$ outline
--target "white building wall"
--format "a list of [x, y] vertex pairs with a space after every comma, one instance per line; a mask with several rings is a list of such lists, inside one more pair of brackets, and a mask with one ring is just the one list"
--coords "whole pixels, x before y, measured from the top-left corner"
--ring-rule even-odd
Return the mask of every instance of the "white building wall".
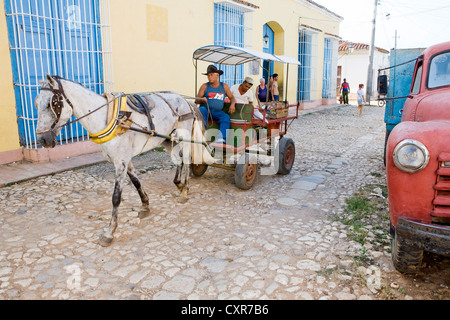
[[[368, 67], [370, 62], [369, 55], [369, 50], [357, 50], [351, 54], [339, 52], [338, 65], [342, 67], [342, 79], [345, 78], [350, 85], [350, 99], [356, 99], [356, 92], [358, 89], [359, 84], [364, 84], [365, 89], [367, 89]], [[389, 54], [376, 50], [374, 57], [372, 87], [372, 101], [378, 97], [377, 88], [378, 69], [389, 67]]]

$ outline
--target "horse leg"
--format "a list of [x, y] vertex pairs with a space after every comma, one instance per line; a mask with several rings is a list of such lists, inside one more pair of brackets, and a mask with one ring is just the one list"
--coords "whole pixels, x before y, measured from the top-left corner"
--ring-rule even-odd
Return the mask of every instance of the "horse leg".
[[180, 195], [180, 202], [185, 202], [188, 200], [189, 184], [189, 175], [190, 165], [188, 164], [183, 164], [184, 170], [184, 177], [182, 185], [182, 187]]
[[183, 165], [181, 164], [176, 166], [176, 171], [175, 176], [173, 182], [180, 191], [182, 190], [183, 186], [182, 187], [181, 177]]
[[146, 193], [143, 189], [141, 183], [131, 162], [128, 165], [128, 169], [127, 173], [130, 179], [137, 190], [141, 199], [142, 205], [142, 207], [139, 213], [139, 218], [142, 219], [146, 218], [150, 215], [149, 200], [149, 199]]
[[124, 160], [119, 166], [116, 166], [115, 183], [114, 190], [112, 198], [112, 202], [113, 206], [112, 215], [110, 222], [108, 226], [105, 230], [99, 241], [100, 245], [105, 246], [109, 246], [112, 242], [114, 237], [114, 233], [117, 227], [118, 223], [118, 210], [121, 200], [122, 191], [126, 175], [127, 169], [127, 165]]
[[189, 173], [191, 161], [191, 144], [187, 142], [191, 139], [192, 135], [192, 123], [185, 121], [177, 130], [177, 136], [184, 139], [185, 142], [182, 142], [177, 145], [177, 153], [179, 157], [177, 160], [177, 167], [174, 182], [180, 192], [179, 202], [183, 203], [187, 202], [188, 198], [189, 184], [188, 186]]
[[[178, 202], [183, 203], [187, 202], [188, 198], [188, 192], [189, 188], [188, 184], [189, 172], [189, 165], [182, 162], [181, 164], [177, 165], [176, 172], [175, 176], [173, 181], [176, 186], [180, 192], [180, 197]], [[180, 158], [183, 158], [182, 154]]]

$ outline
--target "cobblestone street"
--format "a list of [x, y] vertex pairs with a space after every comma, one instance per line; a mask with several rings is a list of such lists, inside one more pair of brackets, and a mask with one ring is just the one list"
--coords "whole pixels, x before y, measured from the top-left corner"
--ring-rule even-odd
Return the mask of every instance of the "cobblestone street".
[[[385, 133], [384, 108], [366, 107], [361, 118], [351, 115], [356, 107], [343, 105], [301, 115], [288, 130], [288, 134], [296, 143], [296, 157], [294, 167], [289, 175], [260, 176], [251, 190], [243, 191], [234, 186], [234, 171], [209, 167], [204, 176], [190, 179], [190, 198], [186, 204], [178, 203], [176, 188], [172, 182], [175, 172], [169, 153], [153, 151], [136, 158], [134, 163], [150, 201], [153, 216], [141, 221], [138, 217], [140, 197], [130, 182], [124, 189], [115, 239], [109, 248], [98, 246], [98, 239], [111, 217], [111, 198], [114, 184], [113, 165], [104, 163], [39, 178], [0, 188], [0, 299], [259, 299], [368, 300], [387, 299], [386, 291], [397, 291], [396, 299], [436, 299], [423, 293], [432, 289], [443, 299], [450, 299], [450, 261], [444, 258], [419, 278], [401, 275], [392, 268], [389, 244], [381, 249], [364, 246], [348, 237], [349, 226], [333, 218], [342, 214], [346, 199], [366, 184], [385, 184], [383, 153]], [[371, 266], [358, 264], [356, 258], [363, 254], [371, 258]]]

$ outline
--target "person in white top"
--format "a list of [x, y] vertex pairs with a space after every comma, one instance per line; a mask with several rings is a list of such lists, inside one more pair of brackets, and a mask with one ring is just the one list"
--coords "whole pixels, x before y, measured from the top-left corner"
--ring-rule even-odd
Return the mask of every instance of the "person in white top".
[[359, 109], [360, 111], [360, 118], [362, 115], [363, 109], [366, 103], [365, 101], [364, 94], [364, 89], [363, 91], [364, 85], [362, 84], [359, 85], [359, 89], [357, 92], [357, 100], [358, 106], [356, 110], [354, 111], [353, 116]]
[[253, 105], [253, 95], [250, 89], [253, 85], [253, 79], [249, 77], [246, 77], [242, 83], [240, 84], [233, 85], [230, 89], [235, 99], [236, 103], [249, 104]]
[[[252, 91], [250, 90], [254, 83], [252, 78], [250, 77], [246, 77], [242, 83], [240, 84], [233, 85], [230, 89], [235, 99], [235, 102], [238, 103], [254, 105], [253, 102], [254, 100]], [[253, 115], [257, 118], [261, 120], [263, 119], [263, 116], [256, 106], [254, 109]]]

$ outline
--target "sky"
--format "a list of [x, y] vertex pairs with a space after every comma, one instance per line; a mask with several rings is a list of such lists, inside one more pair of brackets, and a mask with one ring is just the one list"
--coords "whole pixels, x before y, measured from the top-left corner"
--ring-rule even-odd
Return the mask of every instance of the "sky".
[[[431, 45], [443, 42], [450, 41], [450, 0], [378, 0], [379, 4], [377, 8], [375, 46], [388, 50], [395, 48], [395, 30], [397, 30], [397, 49], [414, 48], [425, 48]], [[313, 0], [317, 3], [344, 18], [340, 25], [340, 36], [343, 40], [371, 44], [374, 14], [375, 0]]]

